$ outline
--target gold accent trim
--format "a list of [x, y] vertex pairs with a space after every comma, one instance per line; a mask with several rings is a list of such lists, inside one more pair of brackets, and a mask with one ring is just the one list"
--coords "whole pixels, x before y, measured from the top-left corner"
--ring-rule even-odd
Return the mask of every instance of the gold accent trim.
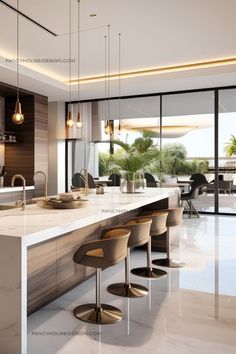
[[[230, 58], [226, 58], [213, 60], [209, 60], [198, 62], [189, 63], [177, 65], [157, 67], [158, 68], [149, 68], [141, 70], [132, 71], [120, 73], [120, 78], [122, 79], [146, 76], [151, 75], [155, 75], [164, 73], [168, 73], [180, 71], [184, 71], [188, 70], [205, 68], [212, 67], [222, 66], [236, 64], [236, 57], [232, 57]], [[97, 82], [106, 80], [104, 75], [99, 75], [97, 76], [86, 77], [79, 79], [79, 83], [82, 84]], [[119, 73], [114, 73], [107, 76], [111, 80], [115, 80], [119, 79]], [[74, 85], [78, 84], [78, 80], [74, 79], [75, 80], [71, 80], [71, 84]], [[66, 80], [65, 84], [70, 84], [70, 82]]]

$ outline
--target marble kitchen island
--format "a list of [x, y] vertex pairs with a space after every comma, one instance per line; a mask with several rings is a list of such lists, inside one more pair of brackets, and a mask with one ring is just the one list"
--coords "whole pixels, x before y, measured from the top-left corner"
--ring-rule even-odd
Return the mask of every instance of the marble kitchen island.
[[93, 273], [93, 269], [73, 264], [72, 255], [82, 242], [99, 238], [99, 228], [113, 224], [119, 224], [138, 214], [143, 207], [162, 208], [178, 205], [179, 188], [173, 189], [150, 188], [143, 194], [121, 194], [118, 187], [108, 187], [104, 195], [88, 194], [89, 203], [81, 209], [69, 209], [65, 210], [45, 209], [41, 208], [35, 204], [26, 206], [26, 210], [14, 209], [0, 212], [0, 260], [1, 264], [0, 275], [0, 354], [27, 354], [27, 307], [30, 313], [74, 287]]

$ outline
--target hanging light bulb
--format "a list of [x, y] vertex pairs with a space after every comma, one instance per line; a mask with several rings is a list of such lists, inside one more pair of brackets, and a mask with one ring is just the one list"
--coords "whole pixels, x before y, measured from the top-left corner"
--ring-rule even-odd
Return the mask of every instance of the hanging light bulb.
[[76, 126], [78, 128], [82, 128], [83, 126], [83, 122], [81, 122], [80, 116], [80, 112], [78, 112]]
[[78, 112], [76, 126], [78, 128], [82, 128], [83, 126], [83, 122], [81, 121], [80, 110], [80, 85], [79, 81], [80, 75], [80, 0], [78, 0]]
[[68, 106], [68, 110], [66, 123], [67, 127], [72, 128], [74, 124], [74, 122], [72, 117], [71, 104]]
[[110, 122], [106, 120], [105, 122], [104, 129], [105, 134], [110, 134], [111, 133], [111, 129]]
[[72, 40], [71, 35], [72, 35], [71, 24], [71, 0], [70, 0], [69, 5], [69, 97], [70, 103], [68, 107], [68, 111], [67, 115], [66, 124], [68, 128], [72, 128], [74, 125], [74, 124], [71, 107], [71, 44]]
[[17, 0], [17, 101], [16, 101], [14, 114], [12, 116], [12, 120], [14, 124], [19, 125], [23, 123], [24, 121], [24, 115], [22, 112], [21, 108], [21, 104], [19, 100], [19, 12], [18, 14], [19, 8], [19, 0]]
[[21, 104], [18, 98], [15, 105], [15, 111], [12, 117], [12, 120], [14, 124], [19, 125], [23, 123], [24, 121], [24, 114], [22, 112], [21, 108]]

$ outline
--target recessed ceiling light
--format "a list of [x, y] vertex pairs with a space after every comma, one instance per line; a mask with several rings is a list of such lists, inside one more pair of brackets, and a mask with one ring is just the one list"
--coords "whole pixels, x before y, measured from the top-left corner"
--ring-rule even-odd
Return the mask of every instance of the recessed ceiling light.
[[88, 16], [92, 17], [96, 17], [98, 15], [96, 13], [92, 13]]

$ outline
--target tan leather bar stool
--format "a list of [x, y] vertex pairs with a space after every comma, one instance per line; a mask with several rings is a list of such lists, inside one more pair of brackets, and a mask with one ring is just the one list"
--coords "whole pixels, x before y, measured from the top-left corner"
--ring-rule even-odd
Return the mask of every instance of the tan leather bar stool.
[[[126, 224], [121, 227], [123, 227], [131, 232], [128, 243], [128, 247], [127, 256], [125, 260], [125, 282], [110, 284], [107, 289], [110, 293], [120, 296], [125, 297], [135, 298], [142, 297], [148, 294], [148, 289], [142, 285], [130, 282], [130, 248], [138, 247], [145, 244], [149, 241], [150, 237], [150, 230], [152, 221], [150, 218], [139, 217], [133, 218]], [[112, 227], [113, 230], [116, 227]], [[102, 238], [104, 237], [102, 234]]]
[[83, 321], [95, 324], [111, 324], [120, 321], [123, 315], [119, 309], [113, 306], [101, 303], [101, 270], [115, 265], [127, 257], [127, 246], [130, 230], [120, 229], [108, 232], [106, 235], [106, 239], [96, 241], [92, 241], [82, 245], [73, 256], [73, 261], [76, 263], [95, 268], [97, 269], [96, 274], [96, 303], [91, 303], [78, 306], [74, 310], [75, 317]]
[[147, 265], [146, 267], [136, 268], [131, 270], [131, 273], [135, 274], [135, 275], [152, 279], [159, 278], [164, 276], [168, 273], [160, 269], [154, 268], [152, 268], [151, 255], [151, 237], [154, 236], [158, 236], [162, 234], [167, 231], [166, 225], [167, 215], [168, 217], [168, 212], [154, 212], [150, 215], [148, 215], [148, 219], [149, 217], [153, 220], [152, 221], [150, 232], [150, 236], [149, 240], [147, 244]]
[[170, 244], [169, 231], [170, 227], [172, 227], [180, 225], [182, 221], [182, 219], [184, 208], [177, 208], [168, 209], [168, 214], [167, 221], [166, 226], [167, 224], [166, 242], [167, 258], [153, 260], [152, 264], [158, 265], [163, 267], [174, 268], [178, 268], [182, 267], [186, 264], [184, 263], [175, 261], [171, 259], [170, 254]]

